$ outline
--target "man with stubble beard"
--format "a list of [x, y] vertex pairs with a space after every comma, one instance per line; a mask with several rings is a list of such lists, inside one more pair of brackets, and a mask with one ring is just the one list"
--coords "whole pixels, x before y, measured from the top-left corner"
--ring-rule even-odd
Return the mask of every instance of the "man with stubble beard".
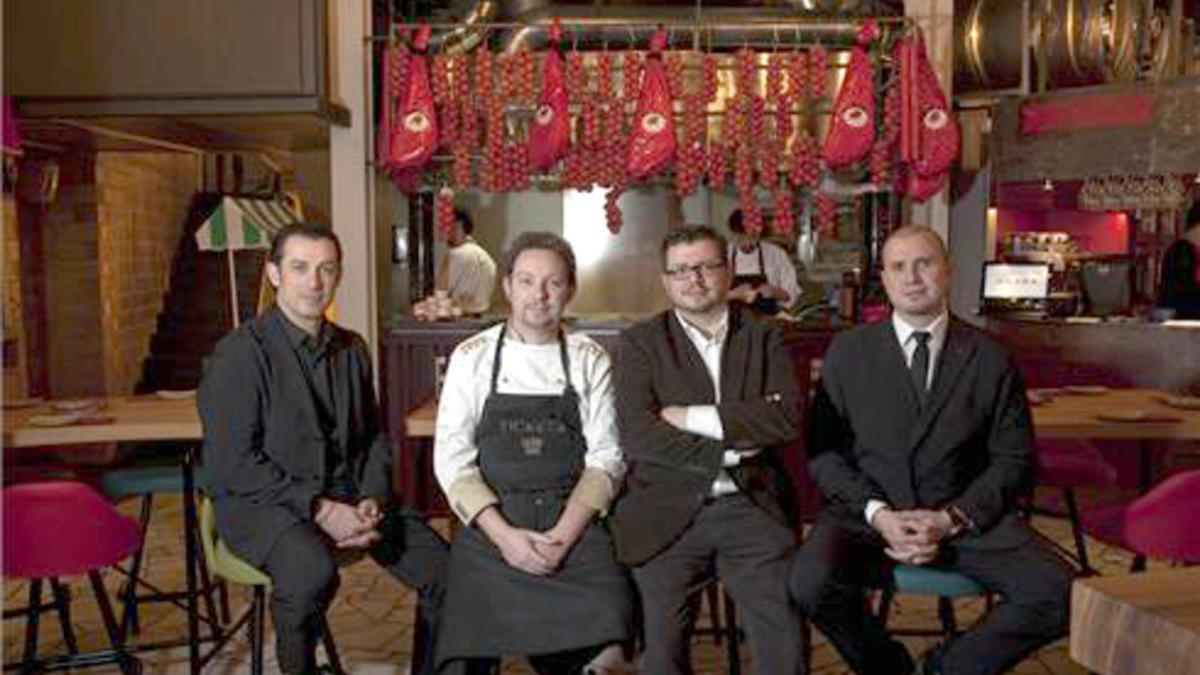
[[793, 365], [776, 326], [755, 319], [748, 308], [732, 308], [726, 303], [731, 281], [726, 240], [709, 227], [685, 227], [668, 232], [662, 244], [663, 284], [672, 308], [624, 332], [617, 362], [618, 410], [622, 445], [631, 464], [625, 492], [615, 506], [616, 542], [620, 559], [630, 565], [642, 600], [645, 631], [642, 671], [659, 675], [681, 675], [691, 672], [688, 635], [694, 621], [698, 595], [714, 572], [732, 596], [747, 632], [756, 675], [788, 675], [803, 672], [799, 614], [786, 597], [785, 576], [795, 541], [789, 521], [789, 483], [775, 452], [798, 436], [800, 395]]

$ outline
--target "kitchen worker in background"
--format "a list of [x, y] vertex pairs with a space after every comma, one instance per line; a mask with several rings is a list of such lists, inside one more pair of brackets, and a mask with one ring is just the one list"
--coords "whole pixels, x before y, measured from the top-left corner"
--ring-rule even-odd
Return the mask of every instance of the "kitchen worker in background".
[[435, 287], [440, 290], [446, 290], [455, 303], [467, 314], [482, 314], [489, 309], [496, 280], [496, 263], [487, 251], [473, 238], [474, 222], [466, 211], [456, 209], [453, 227], [447, 238], [449, 247], [440, 264]]
[[773, 315], [794, 305], [801, 293], [794, 265], [786, 251], [774, 243], [762, 241], [759, 234], [746, 232], [742, 209], [737, 209], [728, 217], [727, 225], [734, 238], [734, 244], [729, 253], [729, 267], [733, 278], [729, 298], [743, 303], [764, 314]]

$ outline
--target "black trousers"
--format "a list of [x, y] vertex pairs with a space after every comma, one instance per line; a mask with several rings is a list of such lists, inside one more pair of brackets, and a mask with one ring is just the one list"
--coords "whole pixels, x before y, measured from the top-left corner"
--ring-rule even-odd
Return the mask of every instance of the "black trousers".
[[[1071, 570], [1044, 541], [1032, 536], [1025, 543], [1012, 548], [983, 550], [947, 545], [932, 566], [962, 573], [1004, 598], [978, 625], [946, 646], [940, 656], [940, 671], [948, 675], [1001, 673], [1019, 662], [1025, 655], [1067, 633]], [[864, 593], [866, 587], [879, 587], [888, 582], [894, 562], [885, 555], [883, 538], [858, 517], [825, 511], [793, 560], [789, 581], [789, 592], [856, 672], [864, 675], [911, 673], [914, 664], [903, 646], [889, 637], [884, 627], [867, 612]]]
[[714, 574], [723, 582], [733, 598], [748, 635], [755, 675], [792, 675], [804, 672], [801, 616], [786, 596], [786, 578], [789, 560], [795, 547], [795, 534], [741, 494], [716, 499], [703, 507], [687, 530], [668, 549], [632, 571], [641, 598], [645, 633], [645, 649], [642, 659], [642, 672], [658, 675], [684, 675], [692, 673], [689, 638], [696, 616], [700, 595]]
[[[335, 555], [336, 549], [315, 523], [303, 522], [291, 527], [279, 537], [263, 566], [272, 579], [271, 601], [276, 633], [277, 655], [281, 672], [304, 674], [316, 672], [315, 649], [321, 637], [321, 617], [335, 593], [339, 579]], [[414, 628], [414, 648], [411, 672], [415, 675], [433, 674], [434, 657], [433, 650], [443, 592], [448, 546], [418, 515], [408, 509], [390, 508], [379, 528], [382, 539], [369, 552], [370, 556], [392, 576], [418, 592], [417, 618]]]

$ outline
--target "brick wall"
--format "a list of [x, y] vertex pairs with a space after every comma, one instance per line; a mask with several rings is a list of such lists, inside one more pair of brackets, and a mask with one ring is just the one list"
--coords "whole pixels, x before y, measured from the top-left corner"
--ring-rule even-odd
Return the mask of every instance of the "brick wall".
[[25, 361], [23, 350], [24, 338], [20, 278], [20, 240], [15, 198], [10, 194], [4, 194], [0, 211], [2, 218], [0, 234], [3, 244], [1, 267], [3, 271], [3, 330], [4, 348], [3, 395], [6, 399], [23, 397], [27, 394], [24, 375]]
[[42, 218], [46, 299], [47, 353], [48, 393], [54, 397], [98, 395], [106, 392], [105, 370], [103, 366], [103, 340], [98, 285], [96, 202], [94, 179], [94, 154], [82, 151], [55, 157], [59, 167], [59, 187], [56, 200], [45, 209]]
[[169, 283], [172, 261], [182, 235], [189, 204], [198, 185], [198, 164], [195, 156], [170, 153], [101, 152], [97, 155], [95, 166], [99, 264], [99, 288], [102, 299], [101, 322], [104, 338], [104, 374], [108, 393], [130, 394], [141, 375], [142, 363], [148, 352]]

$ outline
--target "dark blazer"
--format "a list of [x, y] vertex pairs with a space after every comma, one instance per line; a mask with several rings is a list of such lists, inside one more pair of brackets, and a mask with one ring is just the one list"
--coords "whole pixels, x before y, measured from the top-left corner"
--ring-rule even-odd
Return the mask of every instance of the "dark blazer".
[[327, 447], [333, 443], [348, 463], [350, 477], [358, 497], [374, 496], [383, 506], [391, 502], [391, 451], [380, 426], [366, 345], [359, 335], [334, 325], [327, 358], [332, 358], [336, 427], [329, 435], [321, 429], [314, 397], [284, 327], [285, 318], [276, 307], [221, 338], [213, 353], [197, 397], [204, 433], [203, 464], [210, 470], [218, 530], [233, 550], [253, 564], [261, 564], [283, 529], [312, 517], [312, 503], [325, 487]]
[[1032, 426], [1020, 373], [1002, 347], [984, 333], [952, 318], [925, 406], [920, 408], [891, 320], [858, 328], [836, 336], [824, 358], [822, 385], [813, 406], [808, 449], [812, 474], [832, 508], [861, 523], [867, 500], [879, 498], [900, 509], [957, 505], [974, 525], [974, 530], [956, 540], [960, 546], [982, 548], [1008, 547], [1022, 543], [1029, 534], [1016, 518], [1017, 498], [1029, 488], [1032, 468]]
[[735, 482], [756, 504], [787, 525], [791, 511], [790, 486], [775, 449], [798, 438], [800, 425], [800, 393], [791, 359], [777, 327], [754, 319], [747, 311], [732, 308], [721, 367], [721, 401], [717, 406], [726, 439], [720, 442], [678, 430], [659, 419], [659, 411], [666, 406], [714, 404], [714, 386], [700, 355], [672, 310], [625, 330], [616, 359], [617, 406], [621, 443], [629, 464], [624, 493], [615, 503], [614, 522], [618, 555], [623, 562], [638, 565], [654, 557], [679, 537], [702, 506], [721, 467], [725, 448], [764, 448], [763, 452], [729, 471]]

